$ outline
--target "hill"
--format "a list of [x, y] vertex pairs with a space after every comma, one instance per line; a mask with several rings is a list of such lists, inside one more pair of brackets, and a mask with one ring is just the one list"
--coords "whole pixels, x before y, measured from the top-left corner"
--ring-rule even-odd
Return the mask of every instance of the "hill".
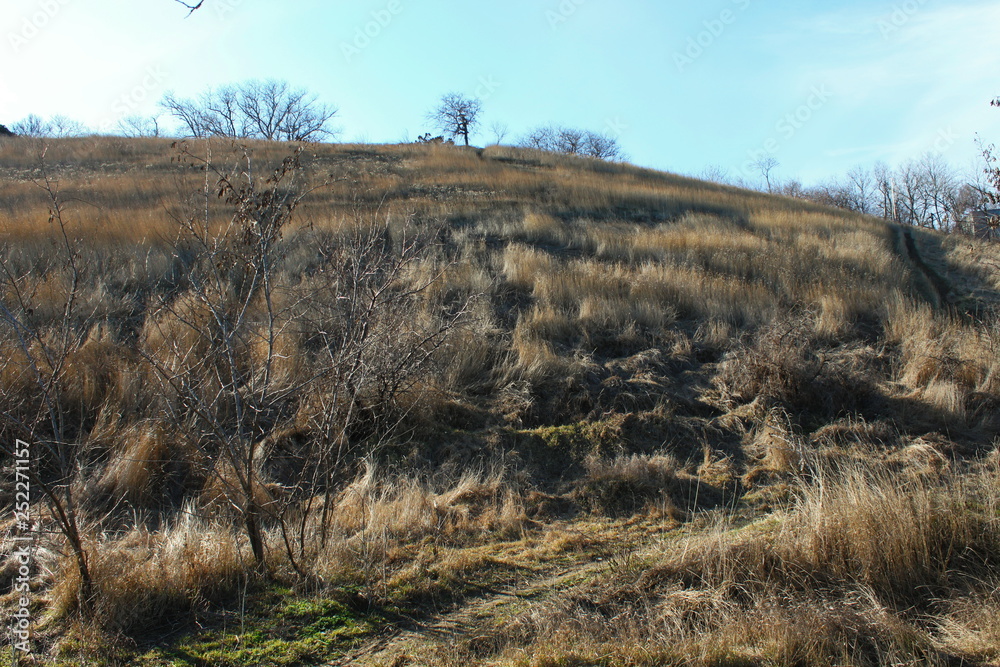
[[[551, 665], [987, 663], [1000, 660], [998, 581], [998, 254], [991, 246], [817, 206], [624, 165], [504, 147], [292, 145], [92, 138], [40, 142], [0, 139], [0, 295], [0, 426], [7, 480], [29, 459], [35, 545], [32, 569], [33, 660], [69, 664], [484, 664]], [[19, 609], [17, 537], [31, 533], [12, 519], [7, 525], [4, 607]], [[7, 516], [23, 511], [12, 483], [5, 485]]]

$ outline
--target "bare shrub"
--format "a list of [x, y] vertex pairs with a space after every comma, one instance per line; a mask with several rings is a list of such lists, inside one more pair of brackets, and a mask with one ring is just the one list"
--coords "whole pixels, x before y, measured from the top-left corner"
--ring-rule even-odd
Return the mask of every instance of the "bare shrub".
[[814, 325], [809, 318], [791, 316], [762, 328], [751, 339], [728, 353], [714, 382], [721, 392], [723, 404], [732, 406], [756, 402], [765, 406], [782, 406], [799, 415], [832, 418], [869, 409], [877, 405], [868, 379], [873, 369], [878, 369], [878, 352], [861, 345], [825, 350], [816, 342]]

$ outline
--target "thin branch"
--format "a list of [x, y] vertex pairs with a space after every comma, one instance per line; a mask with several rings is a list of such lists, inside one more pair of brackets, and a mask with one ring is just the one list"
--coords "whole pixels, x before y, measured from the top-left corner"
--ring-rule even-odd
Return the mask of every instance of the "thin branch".
[[195, 4], [191, 5], [187, 3], [182, 0], [174, 0], [188, 9], [189, 9], [188, 16], [192, 14], [197, 10], [201, 8], [205, 0], [201, 0]]

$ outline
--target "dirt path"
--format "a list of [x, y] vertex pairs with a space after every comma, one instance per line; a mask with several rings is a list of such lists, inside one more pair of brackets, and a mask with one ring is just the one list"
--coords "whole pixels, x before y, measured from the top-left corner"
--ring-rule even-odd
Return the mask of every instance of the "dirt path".
[[903, 237], [907, 255], [910, 262], [920, 273], [930, 289], [933, 303], [935, 307], [941, 307], [947, 304], [950, 287], [946, 281], [930, 266], [924, 260], [921, 256], [911, 229], [898, 225], [897, 230]]
[[585, 548], [555, 562], [541, 563], [526, 577], [499, 588], [480, 588], [482, 594], [467, 599], [455, 607], [430, 616], [391, 627], [344, 655], [326, 663], [325, 667], [360, 665], [387, 667], [417, 666], [423, 664], [423, 659], [453, 655], [455, 645], [482, 642], [487, 652], [492, 637], [502, 629], [504, 621], [512, 619], [533, 607], [554, 599], [607, 570], [617, 559], [651, 547], [674, 531], [668, 528], [657, 529], [648, 524], [644, 529], [622, 531], [616, 540], [613, 533], [603, 533]]
[[445, 653], [454, 643], [489, 639], [489, 629], [498, 627], [498, 620], [511, 617], [531, 606], [569, 589], [606, 568], [607, 564], [603, 561], [578, 563], [550, 572], [544, 572], [528, 580], [501, 590], [487, 592], [484, 596], [471, 599], [454, 609], [433, 617], [411, 627], [399, 629], [374, 639], [363, 646], [327, 664], [331, 667], [353, 665], [385, 666], [418, 665], [421, 657]]

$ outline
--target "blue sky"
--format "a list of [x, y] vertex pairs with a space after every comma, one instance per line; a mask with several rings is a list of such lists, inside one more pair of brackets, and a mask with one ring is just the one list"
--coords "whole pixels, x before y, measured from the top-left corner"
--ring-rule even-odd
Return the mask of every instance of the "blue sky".
[[[514, 138], [535, 125], [554, 122], [614, 133], [635, 164], [688, 174], [719, 164], [738, 176], [753, 156], [766, 152], [779, 160], [778, 176], [814, 183], [880, 159], [894, 165], [932, 150], [959, 167], [971, 169], [976, 155], [974, 133], [1000, 141], [1000, 112], [987, 106], [1000, 92], [1000, 51], [990, 37], [1000, 23], [1000, 3], [995, 0], [831, 0], [822, 3], [785, 0], [334, 0], [210, 0], [192, 16], [172, 0], [6, 0], [0, 27], [0, 123], [9, 124], [28, 114], [64, 114], [94, 127], [112, 127], [122, 115], [154, 113], [164, 91], [190, 97], [211, 86], [253, 78], [279, 77], [308, 88], [338, 107], [343, 140], [398, 142], [431, 130], [424, 117], [442, 94], [453, 91], [483, 97], [486, 123], [505, 122]], [[488, 143], [492, 135], [484, 130], [474, 143]]]

